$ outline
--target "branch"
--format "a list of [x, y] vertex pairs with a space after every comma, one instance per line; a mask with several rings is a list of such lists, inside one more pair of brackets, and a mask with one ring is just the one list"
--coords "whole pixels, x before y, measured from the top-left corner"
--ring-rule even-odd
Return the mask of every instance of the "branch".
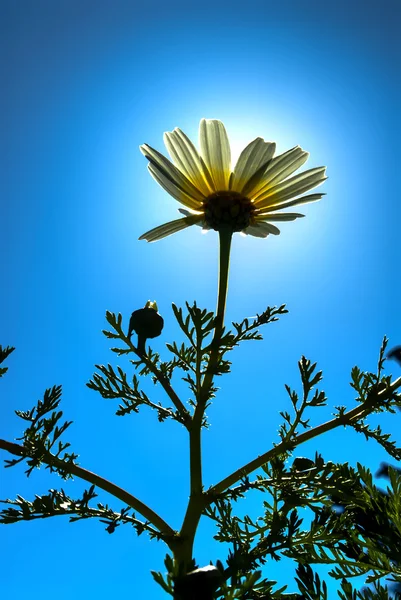
[[[231, 486], [268, 462], [276, 456], [288, 450], [288, 443], [282, 442], [265, 453], [259, 456], [231, 474], [209, 489], [206, 493], [207, 505], [210, 504], [215, 496], [220, 494]], [[345, 426], [366, 416], [372, 411], [372, 404], [367, 408], [363, 405], [358, 405], [357, 407], [327, 422], [313, 428], [295, 437], [292, 443], [292, 447], [296, 447], [303, 443], [308, 441], [341, 425]], [[391, 384], [388, 388], [378, 392], [377, 396], [384, 399], [401, 387], [401, 376]]]
[[[176, 393], [171, 386], [168, 380], [150, 360], [133, 345], [130, 338], [126, 336], [122, 329], [122, 317], [120, 313], [117, 317], [112, 313], [108, 311], [106, 313], [106, 318], [108, 322], [117, 332], [120, 339], [129, 347], [131, 351], [135, 353], [146, 366], [163, 388], [181, 416], [184, 425], [188, 429], [192, 419], [189, 412], [185, 407]], [[117, 337], [115, 334], [107, 335], [108, 332], [103, 332], [108, 337]]]
[[[197, 381], [196, 406], [189, 429], [190, 457], [190, 497], [180, 534], [186, 543], [177, 559], [186, 565], [191, 560], [193, 552], [193, 544], [203, 508], [204, 502], [202, 466], [202, 452], [201, 441], [202, 425], [208, 400], [211, 396], [213, 380], [219, 360], [220, 350], [219, 346], [224, 328], [224, 320], [228, 281], [230, 252], [232, 233], [228, 228], [219, 231], [219, 284], [214, 333], [206, 371], [202, 381], [199, 380], [199, 370], [197, 370]], [[198, 357], [201, 349], [197, 348]]]
[[152, 373], [163, 388], [181, 416], [183, 423], [188, 430], [189, 425], [192, 420], [189, 412], [171, 386], [168, 380], [153, 364], [145, 355], [139, 353], [129, 338], [126, 338], [126, 343], [140, 358], [144, 362], [146, 366]]
[[[3, 348], [3, 347], [4, 346], [0, 345], [0, 364], [16, 349], [13, 347], [8, 346]], [[0, 377], [1, 377], [7, 372], [8, 368], [9, 367], [0, 367]]]
[[[162, 518], [149, 507], [137, 498], [118, 486], [96, 474], [70, 462], [66, 463], [62, 460], [49, 453], [49, 455], [41, 457], [41, 461], [47, 464], [57, 466], [82, 479], [98, 487], [111, 494], [129, 506], [136, 510], [159, 530], [162, 535], [165, 542], [170, 546], [170, 540], [167, 538], [174, 538], [176, 533]], [[10, 442], [0, 439], [0, 448], [12, 454], [19, 456], [26, 457], [26, 452], [24, 447], [18, 444]]]
[[68, 515], [71, 522], [91, 518], [98, 518], [100, 522], [107, 525], [106, 530], [109, 534], [113, 533], [120, 524], [129, 524], [134, 527], [139, 537], [145, 530], [151, 538], [162, 539], [161, 533], [147, 522], [143, 522], [136, 518], [135, 513], [129, 514], [132, 509], [128, 507], [122, 508], [120, 513], [113, 511], [109, 506], [98, 503], [97, 508], [89, 507], [89, 502], [98, 496], [94, 491], [96, 485], [92, 485], [89, 490], [85, 490], [81, 499], [72, 499], [62, 490], [50, 489], [48, 494], [42, 496], [36, 495], [32, 502], [18, 495], [16, 500], [0, 500], [0, 502], [12, 506], [0, 511], [0, 523], [6, 524], [15, 523], [23, 520], [27, 521]]

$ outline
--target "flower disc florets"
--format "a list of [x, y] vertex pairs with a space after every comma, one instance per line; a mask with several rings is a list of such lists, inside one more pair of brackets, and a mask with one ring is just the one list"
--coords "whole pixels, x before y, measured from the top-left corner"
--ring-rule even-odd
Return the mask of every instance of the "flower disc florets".
[[237, 192], [229, 191], [220, 191], [210, 196], [203, 202], [205, 224], [210, 228], [218, 231], [228, 227], [234, 232], [238, 232], [242, 231], [249, 226], [254, 209], [253, 203], [246, 197]]

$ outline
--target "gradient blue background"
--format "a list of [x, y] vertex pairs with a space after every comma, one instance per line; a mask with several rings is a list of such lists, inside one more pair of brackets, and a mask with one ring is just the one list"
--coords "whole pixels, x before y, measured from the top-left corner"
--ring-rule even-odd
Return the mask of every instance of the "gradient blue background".
[[[313, 424], [330, 418], [335, 404], [355, 405], [348, 374], [356, 362], [362, 369], [374, 369], [383, 335], [389, 335], [392, 345], [401, 343], [398, 148], [399, 132], [399, 2], [301, 2], [158, 2], [154, 3], [2, 0], [0, 17], [2, 40], [1, 149], [2, 192], [1, 207], [2, 278], [0, 343], [18, 347], [8, 362], [10, 370], [1, 383], [0, 436], [12, 440], [20, 435], [21, 425], [13, 410], [30, 408], [48, 386], [63, 383], [65, 418], [75, 420], [67, 436], [82, 465], [105, 476], [151, 504], [174, 527], [179, 528], [188, 495], [187, 434], [175, 423], [160, 424], [148, 410], [132, 417], [115, 418], [116, 402], [103, 400], [85, 386], [96, 363], [125, 364], [109, 352], [110, 343], [101, 335], [106, 309], [123, 313], [126, 325], [131, 311], [156, 298], [166, 322], [164, 333], [153, 344], [166, 357], [165, 342], [180, 336], [169, 306], [197, 299], [199, 305], [215, 309], [218, 236], [192, 228], [152, 245], [136, 240], [145, 231], [177, 216], [178, 204], [152, 180], [137, 146], [145, 141], [163, 152], [162, 133], [178, 126], [195, 140], [200, 118], [220, 118], [226, 125], [235, 153], [257, 135], [277, 142], [280, 153], [299, 143], [312, 154], [307, 167], [327, 165], [329, 177], [322, 202], [305, 207], [307, 219], [282, 225], [282, 235], [264, 240], [234, 236], [227, 318], [237, 321], [262, 311], [268, 305], [287, 303], [291, 313], [265, 330], [265, 342], [245, 345], [233, 354], [233, 375], [220, 380], [222, 389], [209, 412], [212, 427], [204, 434], [204, 474], [207, 487], [277, 442], [278, 411], [290, 409], [283, 383], [299, 387], [297, 362], [303, 353], [322, 367], [329, 406], [311, 415]], [[150, 569], [162, 570], [165, 547], [122, 526], [111, 536], [95, 520], [71, 525], [64, 518], [1, 527], [0, 588], [5, 597], [38, 599], [57, 593], [58, 599], [166, 597], [151, 579]], [[337, 431], [300, 449], [298, 455], [313, 456], [317, 449], [328, 460], [366, 463], [375, 471], [385, 454], [351, 432]], [[59, 486], [75, 497], [85, 488], [79, 481], [64, 483], [42, 469], [26, 480], [21, 467], [1, 471], [0, 497], [33, 496]], [[200, 565], [227, 555], [213, 540], [213, 526], [204, 522], [197, 540], [196, 556]], [[287, 564], [267, 567], [266, 576], [291, 584], [292, 573]], [[396, 432], [400, 424], [400, 415], [381, 417], [385, 429]], [[260, 495], [245, 506], [258, 515]], [[156, 401], [162, 399], [161, 391], [146, 383]], [[387, 363], [387, 372], [400, 374], [396, 364]], [[120, 502], [109, 502], [118, 511]]]

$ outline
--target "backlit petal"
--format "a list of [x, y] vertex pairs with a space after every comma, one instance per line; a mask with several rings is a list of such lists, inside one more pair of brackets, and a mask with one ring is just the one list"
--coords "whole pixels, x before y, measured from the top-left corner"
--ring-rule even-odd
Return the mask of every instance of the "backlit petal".
[[196, 215], [191, 217], [187, 217], [169, 222], [150, 230], [144, 234], [140, 236], [139, 240], [145, 240], [149, 242], [153, 242], [173, 234], [192, 225], [197, 223], [199, 219]]
[[[180, 213], [186, 216], [192, 216], [193, 213], [185, 209], [180, 209], [182, 208], [178, 209]], [[205, 225], [203, 221], [204, 216], [202, 213], [201, 218], [201, 220], [195, 224], [203, 228], [205, 228]], [[209, 229], [208, 227], [207, 229]]]
[[219, 120], [210, 120], [202, 119], [200, 123], [199, 135], [200, 139], [201, 154], [211, 176], [213, 181], [215, 191], [228, 190], [228, 185], [230, 174], [231, 155], [229, 142], [224, 125]]
[[252, 179], [253, 187], [257, 186], [274, 154], [276, 146], [276, 144], [271, 142], [266, 142], [261, 138], [256, 138], [242, 151], [233, 172], [230, 183], [230, 187], [233, 191], [242, 192], [244, 185]]
[[321, 193], [322, 194], [312, 194], [304, 196], [299, 197], [289, 201], [281, 201], [279, 200], [274, 204], [264, 207], [259, 207], [258, 216], [267, 215], [271, 213], [268, 211], [278, 210], [282, 210], [294, 206], [315, 202], [321, 199], [325, 194]]
[[309, 154], [303, 150], [298, 146], [272, 159], [265, 172], [263, 177], [258, 185], [253, 187], [251, 195], [247, 185], [243, 192], [250, 197], [255, 198], [268, 190], [275, 185], [282, 181], [294, 172], [304, 164], [308, 158]]
[[203, 200], [204, 196], [187, 177], [164, 156], [156, 150], [152, 148], [149, 145], [145, 144], [140, 146], [140, 150], [149, 161], [153, 165], [167, 178], [189, 196], [197, 200]]
[[164, 142], [172, 158], [177, 166], [187, 177], [201, 193], [206, 196], [213, 193], [213, 185], [208, 182], [211, 182], [211, 177], [204, 163], [195, 147], [189, 139], [180, 129], [176, 128], [173, 132], [166, 132], [164, 135]]
[[293, 197], [298, 196], [307, 191], [319, 185], [327, 179], [325, 175], [325, 167], [318, 167], [320, 168], [311, 169], [291, 178], [286, 180], [279, 184], [267, 190], [256, 197], [254, 202], [256, 207], [268, 206], [278, 200], [283, 201], [287, 200]]
[[194, 210], [198, 210], [202, 206], [200, 202], [189, 196], [184, 192], [174, 183], [159, 170], [153, 163], [148, 164], [148, 169], [155, 180], [173, 197], [184, 205]]
[[304, 217], [305, 215], [298, 213], [272, 213], [267, 212], [263, 213], [258, 213], [254, 218], [254, 222], [265, 221], [274, 221], [278, 222], [291, 221], [295, 220], [295, 219]]
[[244, 233], [257, 237], [264, 238], [268, 236], [269, 234], [278, 235], [280, 234], [280, 230], [272, 224], [265, 222], [259, 222], [254, 224], [247, 227], [244, 231]]

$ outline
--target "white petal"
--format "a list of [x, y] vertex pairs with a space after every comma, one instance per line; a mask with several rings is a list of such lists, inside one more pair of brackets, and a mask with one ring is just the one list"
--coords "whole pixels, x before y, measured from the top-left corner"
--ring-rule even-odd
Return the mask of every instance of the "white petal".
[[[269, 190], [272, 186], [280, 182], [297, 170], [301, 166], [305, 163], [308, 158], [309, 154], [303, 150], [298, 146], [272, 159], [259, 184], [256, 188], [252, 190], [252, 198], [254, 198]], [[248, 194], [248, 190], [246, 190], [246, 195]]]
[[195, 147], [189, 139], [180, 129], [176, 128], [173, 132], [166, 132], [164, 135], [164, 142], [172, 158], [177, 166], [195, 186], [199, 190], [206, 196], [213, 193], [213, 185], [207, 182], [211, 182], [211, 177], [204, 163]]
[[217, 120], [211, 120], [201, 119], [199, 131], [201, 152], [202, 157], [211, 175], [214, 185], [214, 191], [219, 191], [228, 190], [228, 186], [230, 174], [230, 169], [231, 155], [229, 141], [223, 123]]
[[325, 194], [321, 193], [319, 194], [312, 194], [304, 196], [285, 202], [279, 201], [273, 204], [268, 207], [264, 207], [260, 208], [261, 213], [258, 213], [259, 216], [263, 215], [267, 215], [269, 214], [268, 210], [282, 210], [294, 206], [315, 202], [321, 199]]
[[[242, 192], [245, 185], [252, 179], [253, 188], [257, 186], [267, 166], [274, 154], [276, 146], [273, 142], [266, 142], [261, 138], [256, 138], [242, 151], [233, 172], [230, 182], [230, 187], [233, 191]], [[247, 184], [247, 188], [251, 187]]]
[[189, 196], [184, 192], [174, 183], [160, 171], [158, 169], [153, 163], [148, 164], [148, 169], [156, 181], [173, 197], [184, 205], [194, 210], [199, 210], [202, 205], [199, 201]]
[[264, 221], [274, 221], [278, 222], [291, 221], [295, 220], [295, 219], [304, 217], [305, 215], [298, 213], [276, 213], [262, 212], [257, 214], [256, 218], [254, 216], [255, 222]]
[[261, 222], [257, 223], [257, 226], [263, 230], [274, 235], [278, 235], [280, 234], [280, 230], [274, 225], [268, 222]]
[[284, 201], [297, 196], [323, 183], [327, 178], [325, 175], [325, 167], [321, 167], [317, 168], [311, 169], [294, 177], [290, 178], [262, 193], [255, 199], [255, 206], [259, 207], [268, 206], [277, 201]]
[[178, 187], [189, 196], [197, 200], [203, 200], [204, 196], [188, 179], [185, 175], [170, 162], [167, 158], [157, 151], [146, 144], [139, 147], [141, 151], [154, 167], [156, 167], [164, 177], [169, 179], [174, 185]]
[[153, 242], [168, 236], [177, 232], [194, 224], [196, 224], [199, 217], [193, 216], [191, 217], [187, 217], [169, 222], [150, 230], [144, 234], [140, 236], [139, 241], [144, 239], [149, 242]]
[[[189, 211], [185, 209], [181, 209], [181, 208], [177, 210], [182, 214], [186, 216], [191, 216], [194, 214]], [[208, 227], [203, 224], [202, 220], [200, 221], [196, 223], [195, 224], [203, 228], [204, 229], [209, 229]], [[203, 220], [204, 215], [202, 213], [202, 218]]]
[[259, 222], [254, 224], [247, 227], [244, 231], [244, 233], [257, 237], [264, 238], [271, 234], [276, 235], [280, 234], [280, 230], [272, 224], [265, 222]]
[[194, 215], [201, 216], [199, 215], [204, 216], [204, 211], [198, 210], [191, 210], [183, 209], [179, 208], [178, 211], [182, 214], [186, 215], [187, 216], [192, 216]]
[[251, 235], [255, 237], [264, 238], [266, 238], [269, 234], [258, 228], [256, 225], [251, 225], [253, 226], [249, 226], [244, 230], [240, 233], [247, 235]]
[[267, 170], [266, 174], [268, 183], [270, 185], [276, 184], [288, 177], [304, 164], [309, 159], [309, 153], [300, 147], [295, 147], [295, 148], [276, 157], [277, 159], [277, 164], [270, 164], [271, 169]]

